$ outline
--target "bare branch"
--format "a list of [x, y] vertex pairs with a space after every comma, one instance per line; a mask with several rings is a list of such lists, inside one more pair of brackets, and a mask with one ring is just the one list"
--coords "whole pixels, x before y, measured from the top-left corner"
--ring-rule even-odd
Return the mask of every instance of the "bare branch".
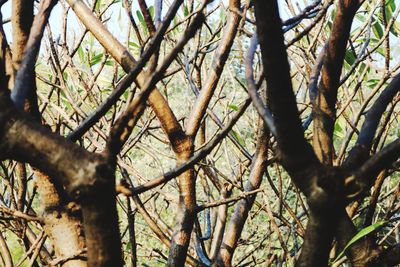
[[68, 135], [68, 139], [75, 141], [82, 137], [84, 133], [88, 131], [101, 117], [105, 115], [108, 110], [117, 102], [120, 97], [125, 91], [136, 79], [138, 75], [142, 72], [144, 67], [163, 39], [164, 35], [176, 13], [180, 5], [180, 1], [176, 1], [171, 7], [168, 12], [164, 21], [158, 29], [154, 36], [151, 40], [146, 50], [141, 56], [139, 60], [135, 65], [118, 85], [108, 98], [89, 116], [71, 133]]
[[131, 190], [127, 191], [123, 191], [125, 195], [129, 195], [140, 194], [167, 182], [171, 180], [184, 172], [189, 169], [193, 167], [193, 165], [197, 163], [208, 155], [220, 142], [229, 132], [242, 115], [247, 108], [251, 102], [249, 97], [244, 104], [240, 108], [230, 122], [226, 124], [224, 128], [206, 145], [198, 151], [189, 159], [184, 163], [183, 163], [172, 170], [165, 173], [159, 177], [153, 179], [145, 184], [137, 186]]
[[374, 155], [369, 158], [354, 174], [346, 179], [347, 191], [350, 193], [346, 196], [350, 200], [356, 199], [363, 193], [371, 187], [375, 179], [381, 171], [385, 169], [390, 167], [393, 163], [399, 159], [400, 155], [400, 139], [397, 139], [383, 148], [383, 149]]
[[[225, 28], [220, 42], [214, 56], [212, 66], [211, 68], [204, 86], [200, 91], [200, 93], [191, 111], [186, 129], [186, 134], [194, 139], [199, 128], [207, 107], [216, 88], [227, 59], [232, 47], [234, 39], [236, 35], [241, 17], [235, 12], [231, 12], [229, 16], [229, 20]], [[240, 0], [229, 0], [229, 8], [232, 10], [240, 8]]]
[[346, 0], [338, 2], [338, 7], [332, 27], [332, 31], [327, 45], [323, 68], [322, 66], [321, 81], [318, 87], [318, 93], [315, 104], [313, 106], [313, 116], [314, 120], [313, 129], [313, 147], [320, 161], [331, 166], [334, 153], [333, 142], [333, 137], [334, 123], [336, 119], [336, 107], [337, 95], [347, 43], [349, 38], [353, 18], [360, 4], [359, 0]]
[[[232, 261], [234, 252], [237, 246], [237, 243], [242, 233], [243, 228], [256, 197], [256, 194], [252, 194], [239, 201], [232, 216], [224, 235], [216, 262], [218, 266], [230, 266]], [[261, 124], [259, 129], [256, 152], [252, 161], [251, 170], [249, 178], [244, 188], [244, 192], [248, 193], [257, 189], [260, 187], [267, 165], [268, 144], [269, 142], [268, 134], [264, 128], [264, 124]]]
[[246, 63], [246, 79], [248, 87], [248, 92], [252, 100], [253, 104], [256, 109], [271, 133], [275, 136], [277, 135], [272, 115], [263, 102], [258, 94], [257, 89], [258, 89], [254, 80], [253, 67], [253, 63], [254, 57], [258, 44], [258, 39], [256, 33], [251, 39], [250, 46], [247, 55], [245, 65]]
[[381, 119], [387, 107], [398, 93], [400, 90], [400, 72], [392, 80], [376, 100], [372, 106], [368, 111], [356, 142], [356, 144], [349, 153], [349, 154], [344, 164], [347, 168], [356, 168], [365, 161], [368, 156], [370, 150], [372, 146], [375, 135]]
[[32, 25], [31, 33], [27, 42], [22, 62], [16, 76], [16, 82], [13, 90], [11, 94], [11, 98], [19, 110], [23, 109], [25, 99], [29, 93], [29, 90], [32, 89], [29, 85], [34, 76], [34, 67], [39, 50], [45, 26], [46, 25], [52, 9], [57, 2], [57, 0], [42, 0], [41, 3], [38, 14], [36, 15]]
[[311, 148], [304, 138], [303, 129], [301, 125], [294, 95], [292, 89], [290, 73], [286, 50], [283, 40], [283, 34], [281, 26], [281, 22], [276, 1], [254, 1], [255, 7], [258, 37], [261, 47], [262, 58], [264, 69], [264, 74], [267, 84], [267, 93], [271, 111], [274, 117], [276, 132], [276, 138], [278, 145], [280, 160], [290, 174], [302, 170], [316, 162], [316, 158]]
[[146, 100], [158, 81], [163, 78], [163, 75], [170, 64], [174, 61], [176, 56], [180, 53], [190, 38], [192, 38], [199, 27], [201, 26], [205, 19], [203, 13], [199, 13], [185, 32], [172, 51], [166, 57], [161, 65], [149, 78], [142, 90], [128, 106], [126, 110], [116, 122], [111, 132], [107, 147], [110, 152], [115, 155], [119, 152], [123, 145], [128, 139], [131, 132], [144, 109]]

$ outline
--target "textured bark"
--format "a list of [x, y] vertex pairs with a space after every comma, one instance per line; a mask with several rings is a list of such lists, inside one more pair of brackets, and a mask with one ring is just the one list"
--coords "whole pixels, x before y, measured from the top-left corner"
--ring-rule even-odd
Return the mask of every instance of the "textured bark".
[[312, 211], [310, 212], [309, 221], [308, 221], [303, 245], [302, 248], [300, 257], [296, 263], [296, 267], [307, 267], [312, 266], [319, 267], [327, 266], [328, 256], [330, 250], [334, 235], [334, 230], [336, 227], [335, 215], [338, 213], [333, 210], [328, 214], [327, 213], [323, 214], [316, 214]]
[[[12, 35], [13, 39], [12, 46], [12, 65], [17, 71], [23, 59], [24, 53], [25, 48], [29, 38], [30, 31], [34, 18], [33, 10], [34, 6], [34, 1], [26, 0], [12, 0]], [[25, 110], [30, 111], [32, 115], [39, 119], [40, 115], [38, 109], [36, 90], [30, 90], [25, 103]], [[34, 74], [29, 80], [29, 86], [36, 89], [36, 84]], [[14, 80], [11, 83], [12, 87], [14, 84]]]
[[[32, 25], [41, 17], [39, 26], [29, 34], [33, 18], [33, 2], [13, 0], [13, 54], [10, 53], [4, 31], [0, 29], [0, 160], [13, 160], [21, 162], [8, 187], [21, 186], [11, 200], [19, 214], [25, 212], [26, 180], [25, 162], [35, 168], [41, 208], [40, 218], [27, 218], [40, 221], [55, 250], [56, 260], [78, 255], [60, 263], [66, 266], [123, 266], [116, 204], [115, 177], [117, 157], [148, 104], [152, 109], [167, 137], [169, 142], [177, 160], [177, 168], [135, 188], [117, 187], [128, 197], [133, 197], [138, 210], [150, 228], [169, 249], [168, 266], [201, 265], [211, 258], [213, 266], [230, 266], [242, 232], [255, 199], [253, 190], [260, 187], [265, 170], [268, 147], [266, 135], [259, 137], [249, 179], [245, 187], [247, 194], [227, 201], [239, 201], [225, 231], [228, 204], [219, 207], [220, 221], [216, 228], [210, 255], [206, 255], [202, 237], [196, 236], [195, 245], [199, 261], [188, 255], [194, 224], [202, 232], [196, 215], [208, 205], [196, 206], [196, 175], [194, 167], [201, 157], [207, 156], [226, 135], [245, 109], [245, 104], [225, 128], [209, 106], [228, 61], [232, 56], [235, 69], [242, 58], [232, 48], [237, 39], [239, 49], [253, 22], [252, 12], [254, 7], [258, 37], [261, 48], [260, 82], [256, 85], [251, 71], [253, 93], [266, 80], [267, 105], [260, 101], [258, 112], [271, 110], [267, 122], [274, 141], [269, 148], [275, 150], [274, 162], [283, 166], [295, 185], [307, 199], [307, 208], [298, 193], [299, 204], [308, 216], [308, 224], [296, 266], [326, 266], [335, 236], [339, 250], [358, 232], [344, 208], [351, 201], [361, 199], [382, 170], [390, 171], [400, 154], [400, 138], [376, 152], [378, 145], [387, 141], [391, 131], [388, 124], [393, 114], [387, 114], [385, 124], [379, 123], [389, 103], [395, 107], [400, 86], [400, 75], [396, 76], [368, 110], [356, 144], [343, 165], [333, 167], [334, 150], [333, 139], [338, 89], [341, 83], [340, 77], [353, 17], [363, 0], [338, 0], [331, 34], [323, 50], [321, 81], [317, 89], [318, 76], [313, 73], [315, 90], [310, 94], [313, 110], [309, 122], [314, 118], [313, 147], [305, 139], [298, 105], [304, 105], [293, 92], [292, 79], [287, 53], [289, 45], [285, 44], [284, 32], [304, 20], [311, 20], [310, 24], [292, 40], [298, 40], [312, 33], [312, 44], [305, 52], [306, 56], [313, 54], [321, 38], [310, 31], [320, 22], [332, 0], [326, 2], [316, 1], [298, 15], [283, 23], [280, 17], [278, 1], [251, 1], [229, 0], [228, 17], [215, 32], [207, 25], [208, 34], [198, 34], [196, 56], [192, 59], [185, 57], [195, 51], [190, 48], [186, 51], [182, 50], [191, 36], [176, 42], [172, 50], [162, 45], [163, 35], [171, 28], [170, 21], [177, 16], [180, 6], [184, 3], [191, 14], [176, 25], [200, 26], [208, 13], [203, 9], [193, 12], [195, 1], [174, 0], [163, 23], [157, 17], [155, 27], [145, 0], [138, 1], [151, 35], [138, 62], [132, 55], [106, 28], [94, 13], [96, 1], [91, 11], [82, 0], [66, 0], [86, 27], [79, 46], [85, 43], [85, 33], [89, 30], [104, 48], [104, 65], [109, 53], [128, 74], [106, 100], [111, 100], [98, 106], [96, 116], [88, 116], [70, 140], [77, 141], [98, 121], [115, 105], [115, 114], [119, 113], [118, 99], [134, 83], [142, 91], [131, 98], [124, 113], [114, 123], [103, 154], [94, 154], [51, 132], [40, 124], [41, 116], [38, 112], [35, 85], [35, 64], [47, 19], [39, 10]], [[183, 118], [186, 127], [181, 126], [166, 98], [156, 86], [164, 77], [167, 69], [175, 59], [180, 66], [167, 75], [179, 73], [182, 67], [197, 97], [187, 118]], [[177, 176], [179, 198], [172, 237], [168, 227], [158, 225], [140, 201], [139, 194], [166, 183]], [[370, 234], [348, 249], [346, 255], [353, 266], [381, 266], [399, 263], [399, 246], [390, 247], [385, 250], [376, 244], [376, 238]], [[297, 229], [284, 216], [282, 206], [288, 207], [284, 198], [282, 181], [279, 175], [279, 191], [270, 183], [279, 198], [279, 214], [272, 214], [270, 208], [266, 209], [271, 220], [276, 216], [295, 233]], [[206, 144], [205, 128], [201, 129], [206, 111], [222, 130]], [[26, 227], [26, 236], [20, 231], [25, 246], [28, 250], [34, 241], [44, 242], [44, 232], [38, 239], [25, 221], [17, 219], [16, 224]], [[18, 111], [9, 100], [7, 76], [13, 77], [14, 65], [20, 75], [12, 92], [12, 100], [20, 99]], [[1, 265], [11, 266], [10, 257], [0, 236]], [[13, 98], [15, 88], [25, 88], [31, 94]], [[211, 66], [202, 66], [206, 54], [215, 51]], [[160, 47], [166, 48], [162, 63], [157, 68], [157, 54]], [[284, 252], [283, 256], [292, 259], [279, 233], [277, 233]], [[288, 211], [302, 231], [302, 224], [295, 211]], [[35, 259], [39, 252], [39, 248], [32, 248], [31, 265], [36, 266]], [[191, 78], [191, 66], [198, 74], [197, 89]], [[42, 247], [44, 264], [50, 263], [50, 255]], [[388, 43], [390, 25], [385, 21], [385, 37]], [[386, 51], [387, 78], [391, 75], [388, 64], [390, 51]], [[205, 82], [201, 82], [202, 67], [208, 70]], [[53, 7], [57, 0], [41, 0], [39, 4], [47, 3]], [[383, 137], [373, 141], [379, 126]], [[386, 218], [395, 212], [395, 198]], [[153, 129], [149, 122], [140, 134]], [[341, 113], [349, 123], [347, 107]], [[358, 61], [344, 80], [357, 70]], [[338, 163], [349, 148], [346, 143]], [[221, 184], [212, 178], [221, 195]], [[366, 221], [372, 224], [373, 208]], [[379, 90], [378, 86], [361, 111]], [[360, 110], [353, 131], [363, 114]], [[294, 253], [299, 252], [294, 235]], [[63, 81], [62, 68], [58, 68], [59, 78]], [[288, 0], [289, 11], [297, 12]], [[253, 43], [251, 47], [255, 55], [258, 46]], [[199, 138], [201, 143], [197, 152], [195, 143]], [[246, 157], [251, 159], [247, 151], [242, 148]], [[114, 82], [119, 74], [116, 66]], [[292, 62], [297, 65], [298, 54]], [[273, 222], [274, 231], [280, 227]], [[368, 27], [379, 22], [372, 20]], [[34, 119], [22, 111], [30, 112]], [[215, 38], [220, 38], [217, 48]], [[321, 30], [327, 25], [321, 22]], [[165, 42], [169, 44], [172, 39], [167, 38]], [[352, 50], [358, 50], [358, 42]], [[240, 77], [232, 77], [240, 83]], [[206, 194], [211, 193], [205, 185]]]
[[[340, 191], [343, 178], [339, 170], [323, 166], [318, 160], [312, 149], [304, 137], [304, 133], [300, 121], [296, 103], [295, 95], [293, 94], [289, 67], [286, 49], [284, 45], [283, 34], [277, 1], [265, 1], [257, 0], [255, 6], [257, 32], [261, 47], [265, 78], [267, 83], [267, 94], [276, 129], [276, 137], [279, 161], [290, 175], [293, 181], [305, 195], [310, 208], [310, 215], [301, 254], [296, 266], [326, 266], [330, 247], [333, 240], [336, 223], [331, 220], [341, 207]], [[332, 216], [326, 211], [331, 211]]]
[[[43, 228], [54, 246], [55, 254], [57, 258], [67, 258], [84, 250], [85, 246], [81, 222], [81, 216], [77, 216], [73, 211], [69, 210], [67, 201], [65, 201], [66, 195], [62, 196], [62, 188], [59, 184], [57, 187], [50, 177], [39, 171], [35, 171], [35, 179], [40, 197], [41, 210], [45, 219]], [[14, 65], [17, 69], [22, 61], [24, 54], [24, 50], [29, 38], [29, 34], [33, 20], [33, 7], [34, 1], [18, 0], [13, 0], [12, 5], [12, 29], [13, 39], [12, 54]], [[30, 90], [25, 107], [26, 111], [31, 113], [40, 122], [40, 116], [37, 104], [36, 90]], [[73, 266], [87, 266], [86, 260], [77, 259], [79, 260], [67, 260], [61, 265], [66, 267]], [[29, 86], [36, 88], [35, 78], [33, 75]]]
[[[379, 172], [390, 166], [399, 156], [399, 141], [394, 141], [368, 160], [362, 159], [358, 166], [329, 167], [332, 163], [333, 152], [332, 138], [335, 119], [337, 90], [347, 42], [353, 17], [361, 1], [344, 0], [338, 2], [338, 10], [334, 21], [333, 28], [328, 44], [317, 100], [314, 104], [313, 114], [314, 118], [314, 148], [319, 159], [323, 164], [319, 162], [303, 137], [303, 131], [299, 125], [299, 117], [294, 96], [292, 91], [289, 67], [287, 63], [287, 56], [283, 43], [281, 24], [276, 1], [255, 1], [256, 20], [258, 36], [260, 40], [264, 70], [271, 110], [274, 116], [277, 132], [276, 137], [279, 154], [279, 159], [294, 181], [305, 195], [309, 205], [310, 215], [302, 250], [296, 266], [327, 266], [328, 255], [335, 233], [341, 246], [345, 245], [356, 233], [354, 226], [344, 211], [349, 199], [354, 199], [369, 189]], [[348, 254], [351, 262], [360, 266], [374, 266], [378, 250], [368, 239], [363, 239]], [[382, 113], [396, 90], [390, 87], [383, 95], [381, 104], [378, 99], [378, 109], [373, 109], [367, 133], [359, 136], [373, 136]], [[393, 84], [397, 83], [395, 78]]]
[[[231, 266], [233, 255], [242, 232], [243, 228], [256, 197], [256, 195], [252, 195], [239, 201], [231, 218], [223, 239], [216, 261], [216, 266]], [[252, 162], [250, 177], [245, 186], [244, 191], [248, 192], [259, 188], [261, 184], [263, 176], [266, 170], [267, 162], [268, 142], [268, 138], [264, 131], [260, 131], [257, 143], [257, 150]]]
[[8, 247], [6, 242], [2, 234], [0, 232], [0, 252], [1, 256], [2, 264], [4, 267], [14, 267], [12, 259], [11, 254]]
[[[210, 249], [210, 258], [213, 262], [215, 260], [219, 252], [223, 239], [225, 231], [227, 220], [228, 205], [226, 204], [218, 207], [215, 226], [213, 232], [213, 237]], [[230, 194], [231, 192], [231, 188], [225, 188], [221, 189], [223, 190], [221, 194], [223, 198], [227, 198]]]
[[7, 158], [28, 163], [49, 175], [65, 187], [66, 191], [82, 205], [85, 231], [88, 253], [88, 266], [122, 266], [121, 248], [115, 199], [115, 163], [109, 161], [101, 155], [91, 153], [57, 135], [50, 132], [44, 127], [17, 112], [12, 105], [7, 91], [0, 91], [0, 105], [2, 109], [0, 113], [0, 136], [2, 141], [0, 145], [0, 154], [2, 159]]
[[[185, 262], [186, 257], [194, 222], [196, 202], [195, 197], [195, 177], [192, 169], [182, 174], [178, 179], [180, 194], [180, 199], [176, 224], [177, 226], [174, 232], [171, 242], [171, 246], [168, 263], [169, 266], [183, 266]], [[150, 94], [148, 100], [159, 120], [164, 131], [167, 135], [174, 151], [177, 157], [178, 163], [183, 162], [189, 159], [193, 152], [193, 147], [192, 140], [186, 137], [174, 114], [165, 99], [156, 88]], [[105, 48], [123, 68], [127, 72], [133, 69], [137, 63], [128, 50], [117, 41], [105, 28], [101, 23], [81, 1], [68, 1], [81, 20]], [[141, 72], [137, 78], [137, 82], [140, 87], [144, 86], [148, 77], [147, 72]]]
[[229, 0], [229, 7], [231, 10], [227, 24], [224, 29], [222, 37], [215, 54], [214, 55], [212, 65], [208, 74], [207, 75], [207, 79], [202, 88], [199, 95], [196, 100], [189, 116], [188, 126], [186, 127], [185, 131], [188, 136], [195, 138], [198, 131], [207, 108], [220, 79], [223, 70], [227, 60], [237, 33], [241, 17], [235, 12], [233, 10], [240, 10], [240, 1], [236, 0]]
[[321, 81], [318, 87], [318, 92], [313, 110], [313, 146], [317, 156], [324, 164], [332, 165], [332, 161], [334, 153], [333, 142], [333, 137], [334, 125], [336, 118], [336, 109], [337, 95], [342, 68], [347, 45], [354, 16], [360, 4], [360, 0], [339, 0], [338, 6], [332, 27], [332, 31], [325, 52], [324, 64], [322, 68], [321, 77]]
[[81, 202], [83, 214], [84, 227], [88, 252], [88, 266], [94, 266], [104, 267], [113, 266], [123, 266], [121, 251], [121, 244], [118, 226], [118, 217], [116, 207], [115, 180], [114, 174], [112, 172], [106, 171], [107, 175], [102, 179], [107, 179], [108, 181], [98, 186], [94, 186], [86, 198]]
[[82, 257], [84, 254], [80, 257], [70, 259], [69, 258], [74, 255], [78, 255], [86, 248], [83, 230], [82, 217], [79, 205], [77, 203], [66, 201], [67, 196], [62, 191], [59, 185], [58, 186], [47, 176], [39, 171], [35, 171], [35, 180], [40, 198], [40, 207], [42, 216], [44, 219], [44, 224], [43, 228], [50, 240], [55, 252], [57, 259], [69, 259], [63, 262], [61, 266], [68, 267], [82, 267], [87, 266], [86, 257]]
[[[37, 235], [35, 234], [31, 228], [27, 227], [25, 232], [26, 238], [23, 239], [24, 244], [26, 244], [27, 250], [31, 244], [35, 244], [34, 243], [37, 239]], [[40, 257], [43, 263], [48, 264], [51, 262], [51, 257], [50, 252], [45, 248], [47, 247], [42, 247], [40, 253]]]
[[[366, 237], [352, 245], [347, 251], [346, 255], [349, 259], [353, 267], [372, 266], [380, 266], [376, 265], [378, 257], [380, 253], [379, 249], [370, 237]], [[357, 234], [357, 230], [349, 217], [345, 211], [341, 211], [336, 218], [337, 223], [336, 234], [336, 239], [338, 243], [339, 251], [344, 248], [351, 239]]]
[[[171, 245], [168, 260], [168, 266], [183, 266], [186, 258], [194, 223], [196, 216], [196, 194], [195, 190], [196, 178], [193, 168], [178, 176], [178, 184], [180, 193], [179, 198], [178, 209], [175, 222], [176, 226], [171, 240]], [[193, 153], [193, 145], [191, 139], [186, 138], [177, 146], [175, 146], [175, 152], [177, 156], [177, 160], [178, 164], [183, 163], [191, 157]]]
[[[1, 88], [5, 89], [6, 88], [12, 88], [13, 86], [13, 81], [15, 74], [11, 50], [7, 42], [5, 33], [3, 28], [1, 24], [0, 29], [0, 74], [2, 78], [0, 82], [0, 84]], [[3, 19], [1, 13], [0, 15], [0, 19]]]
[[30, 29], [32, 25], [34, 14], [33, 16], [33, 11], [34, 1], [28, 0], [12, 0], [12, 36], [13, 40], [12, 47], [12, 54], [13, 60], [18, 67], [22, 60], [25, 47], [28, 40], [29, 36]]

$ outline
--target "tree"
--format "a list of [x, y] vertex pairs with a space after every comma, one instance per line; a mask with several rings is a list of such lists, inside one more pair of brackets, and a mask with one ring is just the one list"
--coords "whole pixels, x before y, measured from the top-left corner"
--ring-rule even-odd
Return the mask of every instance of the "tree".
[[[330, 0], [309, 2], [296, 6], [290, 0], [278, 7], [278, 1], [238, 1], [176, 0], [169, 4], [165, 1], [115, 1], [41, 0], [36, 8], [32, 1], [12, 0], [12, 19], [2, 19], [0, 61], [0, 145], [2, 188], [1, 206], [3, 230], [0, 236], [0, 253], [3, 266], [18, 266], [24, 262], [30, 266], [49, 265], [72, 266], [135, 266], [139, 264], [177, 266], [237, 266], [258, 265], [335, 266], [348, 262], [353, 266], [393, 266], [400, 263], [398, 227], [399, 195], [399, 126], [400, 76], [395, 43], [400, 32], [397, 19], [400, 9], [395, 1]], [[62, 22], [59, 30], [50, 15], [54, 8]], [[10, 31], [4, 28], [11, 22]]]

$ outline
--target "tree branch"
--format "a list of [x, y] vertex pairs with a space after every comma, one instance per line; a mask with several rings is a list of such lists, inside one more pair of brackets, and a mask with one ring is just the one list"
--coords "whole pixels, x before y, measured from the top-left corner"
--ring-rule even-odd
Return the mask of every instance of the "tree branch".
[[[141, 56], [138, 62], [134, 62], [134, 58], [127, 56], [133, 62], [126, 66], [120, 62], [125, 70], [128, 71], [128, 75], [119, 83], [117, 87], [105, 101], [89, 116], [71, 133], [68, 135], [68, 139], [75, 141], [82, 137], [93, 125], [97, 123], [118, 100], [125, 91], [137, 77], [141, 75], [144, 67], [158, 47], [163, 39], [166, 32], [180, 5], [180, 1], [175, 1], [167, 13], [164, 21], [158, 29], [154, 36], [151, 40], [145, 52]], [[87, 23], [97, 23], [98, 21], [95, 17], [90, 19]], [[79, 12], [86, 13], [87, 10], [83, 6], [76, 10], [84, 10]], [[117, 55], [117, 51], [112, 50], [110, 53], [115, 57]], [[112, 40], [115, 45], [119, 44], [117, 40]], [[106, 34], [107, 30], [103, 29], [102, 34]], [[123, 46], [118, 49], [125, 49]], [[142, 85], [144, 85], [144, 81], [142, 81]], [[126, 53], [130, 53], [127, 50]], [[132, 65], [132, 68], [128, 67]], [[103, 46], [106, 45], [102, 43]]]
[[350, 193], [346, 196], [349, 200], [353, 200], [359, 197], [363, 193], [371, 187], [375, 179], [381, 171], [385, 169], [390, 167], [395, 161], [399, 159], [400, 155], [400, 139], [396, 139], [396, 140], [386, 146], [380, 151], [374, 155], [369, 158], [362, 166], [355, 171], [353, 175], [347, 178], [345, 182], [348, 188], [347, 191]]
[[[310, 146], [305, 140], [302, 126], [300, 121], [295, 98], [292, 88], [289, 65], [287, 59], [286, 49], [284, 43], [281, 22], [276, 1], [262, 1], [258, 0], [254, 2], [255, 8], [258, 38], [261, 46], [262, 59], [264, 68], [264, 74], [267, 84], [267, 93], [271, 111], [274, 117], [276, 132], [276, 137], [279, 153], [279, 158], [286, 169], [291, 175], [306, 168], [316, 162], [315, 156]], [[296, 182], [301, 182], [298, 178]]]
[[277, 135], [272, 115], [268, 108], [264, 104], [257, 92], [258, 88], [254, 80], [253, 65], [254, 58], [258, 44], [258, 39], [256, 33], [251, 39], [249, 49], [246, 58], [245, 62], [246, 68], [245, 74], [248, 87], [248, 92], [252, 100], [254, 106], [267, 127], [271, 133], [275, 136]]
[[150, 76], [142, 90], [128, 106], [124, 113], [119, 117], [111, 131], [110, 137], [108, 141], [107, 148], [111, 154], [116, 155], [120, 150], [129, 137], [140, 116], [144, 110], [146, 100], [151, 92], [155, 87], [158, 81], [163, 78], [163, 75], [166, 70], [175, 59], [176, 57], [182, 50], [190, 38], [192, 38], [199, 27], [201, 26], [205, 19], [203, 13], [198, 13], [191, 24], [186, 30], [181, 38], [173, 49], [168, 54], [159, 68]]
[[85, 234], [88, 250], [88, 264], [94, 266], [122, 266], [121, 247], [118, 225], [118, 218], [115, 199], [115, 165], [101, 155], [90, 153], [81, 147], [56, 134], [51, 133], [47, 128], [33, 121], [16, 111], [6, 91], [0, 91], [0, 105], [2, 109], [0, 113], [0, 155], [2, 159], [11, 159], [28, 163], [49, 175], [65, 187], [67, 192], [82, 205]]
[[376, 100], [372, 106], [368, 111], [354, 147], [351, 150], [343, 165], [348, 169], [352, 168], [356, 168], [363, 164], [367, 158], [370, 150], [372, 146], [373, 142], [380, 120], [384, 113], [387, 107], [398, 93], [400, 90], [400, 72], [392, 80]]
[[[220, 78], [235, 38], [241, 18], [236, 12], [231, 12], [228, 17], [228, 21], [220, 42], [213, 58], [212, 66], [207, 76], [207, 80], [204, 86], [200, 91], [200, 93], [196, 100], [189, 117], [186, 129], [186, 134], [194, 139], [198, 130], [211, 98]], [[229, 0], [229, 7], [231, 10], [240, 9], [240, 0]]]
[[22, 62], [16, 76], [16, 80], [14, 88], [11, 94], [11, 98], [19, 110], [23, 109], [25, 100], [28, 94], [29, 94], [29, 90], [33, 88], [30, 84], [34, 76], [34, 68], [37, 56], [39, 52], [41, 42], [45, 26], [46, 25], [52, 9], [57, 2], [57, 0], [42, 0], [41, 3], [38, 14], [36, 15], [32, 25], [31, 33], [27, 42]]
[[334, 123], [336, 119], [336, 107], [337, 95], [344, 58], [353, 18], [360, 4], [360, 0], [339, 0], [338, 6], [334, 20], [330, 37], [328, 41], [323, 65], [321, 75], [321, 81], [318, 87], [318, 93], [315, 104], [313, 106], [313, 147], [320, 161], [331, 166], [334, 152], [333, 143], [333, 137]]
[[172, 7], [169, 9], [164, 21], [158, 29], [154, 36], [149, 43], [147, 48], [140, 58], [129, 72], [117, 86], [108, 98], [89, 116], [72, 132], [68, 136], [67, 138], [73, 141], [75, 141], [82, 137], [94, 124], [98, 122], [101, 117], [105, 115], [108, 110], [117, 102], [119, 98], [125, 91], [136, 79], [138, 75], [142, 72], [144, 67], [158, 47], [163, 39], [164, 35], [176, 13], [180, 4], [177, 0]]
[[243, 114], [248, 107], [251, 102], [249, 97], [239, 109], [230, 122], [226, 124], [224, 128], [217, 134], [214, 137], [210, 142], [198, 151], [189, 159], [185, 162], [178, 166], [172, 170], [167, 172], [160, 176], [142, 185], [137, 186], [133, 189], [128, 191], [124, 190], [123, 193], [126, 195], [130, 195], [139, 194], [147, 191], [169, 181], [191, 168], [197, 163], [206, 157], [221, 141], [230, 131], [235, 124]]
[[[256, 193], [248, 196], [246, 198], [239, 201], [232, 216], [224, 236], [216, 261], [218, 266], [231, 266], [234, 252], [236, 248], [244, 226], [256, 197]], [[250, 192], [259, 188], [261, 184], [263, 176], [266, 171], [267, 162], [268, 146], [269, 141], [268, 138], [268, 134], [264, 128], [264, 124], [261, 124], [258, 135], [256, 152], [253, 158], [249, 178], [244, 188], [244, 192]]]

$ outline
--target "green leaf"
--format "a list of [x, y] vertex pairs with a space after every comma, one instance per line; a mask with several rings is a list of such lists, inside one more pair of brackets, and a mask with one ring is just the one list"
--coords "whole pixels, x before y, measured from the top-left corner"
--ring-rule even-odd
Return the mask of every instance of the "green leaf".
[[347, 244], [344, 248], [339, 254], [331, 263], [334, 263], [338, 261], [344, 254], [349, 247], [362, 238], [371, 233], [378, 230], [379, 229], [387, 223], [387, 221], [380, 221], [376, 223], [364, 228], [357, 233]]
[[151, 18], [154, 20], [154, 6], [153, 5], [148, 8]]
[[243, 139], [236, 131], [232, 130], [231, 131], [231, 132], [234, 136], [237, 141], [238, 141], [240, 145], [245, 146], [245, 141]]
[[125, 101], [127, 101], [127, 100], [129, 96], [129, 90], [126, 90], [123, 94], [122, 96]]
[[88, 35], [88, 42], [90, 49], [92, 49], [94, 45], [94, 40], [95, 40], [94, 36], [90, 33]]
[[144, 29], [148, 32], [147, 24], [146, 23], [142, 14], [138, 9], [136, 12], [136, 13], [140, 23], [141, 23], [143, 29]]
[[[378, 39], [374, 38], [370, 38], [370, 42], [373, 44], [376, 44], [380, 41]], [[365, 38], [364, 40], [366, 40]]]
[[400, 34], [400, 23], [397, 21], [395, 21], [393, 25], [390, 29], [390, 31], [394, 36], [398, 37]]
[[126, 251], [129, 251], [131, 248], [131, 242], [128, 242], [126, 245], [126, 249], [125, 247]]
[[228, 105], [229, 108], [235, 111], [238, 111], [238, 107], [236, 105], [232, 104]]
[[383, 32], [384, 34], [382, 27], [379, 22], [378, 19], [373, 25], [373, 31], [375, 36], [379, 39], [381, 39], [383, 36]]
[[82, 46], [83, 45], [79, 46], [78, 50], [77, 50], [79, 58], [80, 61], [83, 62], [84, 62], [84, 56], [85, 58], [84, 52]]
[[[367, 66], [365, 63], [361, 63], [359, 68], [359, 72], [360, 74], [364, 71]], [[369, 72], [369, 69], [367, 69], [367, 72]]]
[[356, 59], [356, 57], [352, 51], [351, 50], [347, 50], [345, 54], [345, 59], [346, 63], [350, 65], [351, 66], [353, 65]]
[[99, 63], [102, 59], [104, 54], [102, 53], [99, 54], [94, 56], [93, 56], [90, 61], [90, 66], [93, 66]]
[[141, 49], [141, 47], [136, 43], [132, 41], [130, 41], [128, 42], [129, 46], [137, 48], [137, 49]]
[[386, 4], [390, 9], [392, 13], [396, 10], [396, 5], [395, 0], [387, 0], [386, 3]]
[[376, 52], [382, 56], [383, 57], [387, 56], [386, 55], [386, 51], [384, 47], [380, 47], [376, 49]]
[[58, 91], [60, 92], [61, 97], [65, 99], [66, 97], [65, 92], [62, 90]]
[[365, 16], [364, 16], [360, 14], [356, 14], [355, 16], [359, 21], [364, 22], [365, 22]]
[[344, 133], [343, 129], [340, 124], [339, 121], [336, 121], [335, 125], [334, 126], [334, 135], [339, 138], [344, 138]]
[[332, 28], [332, 21], [328, 21], [327, 24], [328, 29], [331, 30]]
[[184, 5], [183, 8], [184, 8], [183, 13], [184, 13], [184, 17], [187, 17], [189, 15], [189, 11], [187, 5]]
[[392, 13], [393, 13], [391, 8], [389, 4], [388, 6], [386, 3], [385, 8], [385, 13], [386, 21], [389, 21], [390, 19], [393, 15]]
[[63, 101], [64, 105], [65, 103], [66, 108], [68, 111], [73, 110], [72, 106], [69, 101]]
[[145, 24], [144, 18], [140, 11], [138, 9], [136, 12], [138, 18], [140, 22], [140, 23]]
[[95, 11], [96, 13], [100, 11], [100, 8], [102, 4], [102, 1], [100, 0], [98, 2], [97, 0], [95, 7]]
[[371, 79], [366, 82], [366, 83], [368, 87], [373, 88], [377, 85], [380, 80], [378, 79]]

